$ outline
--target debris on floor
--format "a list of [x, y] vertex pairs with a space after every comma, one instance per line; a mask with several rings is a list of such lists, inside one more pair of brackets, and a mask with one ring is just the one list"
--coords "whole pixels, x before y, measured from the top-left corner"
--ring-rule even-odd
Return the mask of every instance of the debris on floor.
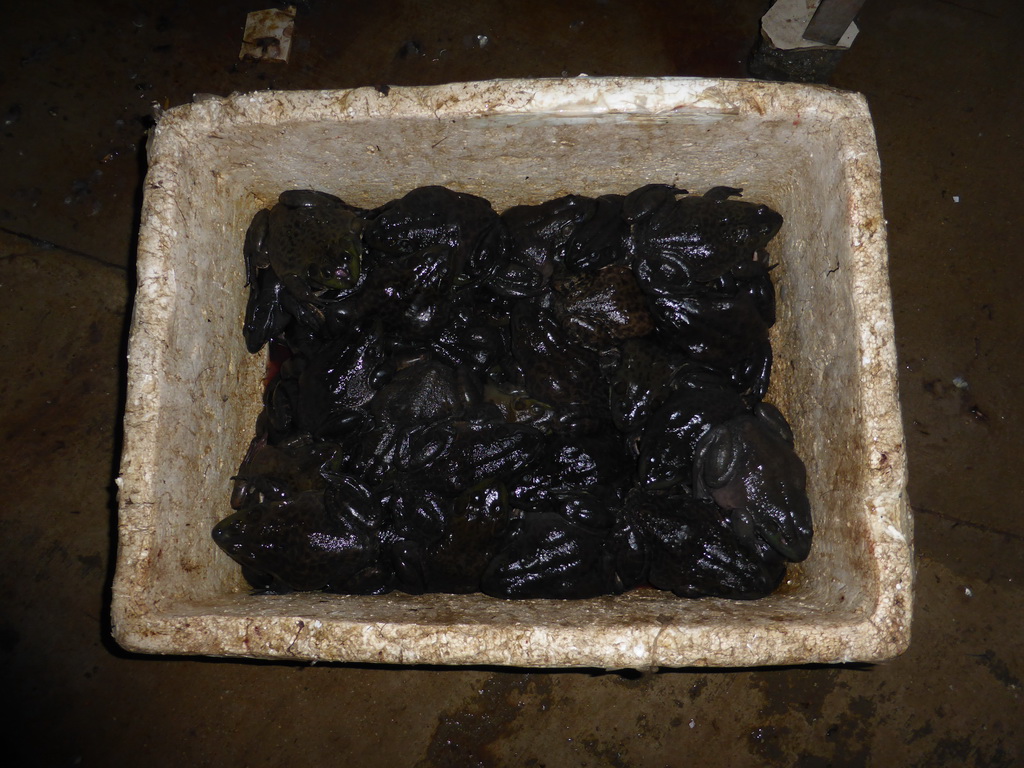
[[275, 8], [251, 12], [247, 16], [239, 58], [253, 60], [287, 62], [289, 57], [296, 13], [294, 5], [283, 9]]
[[768, 80], [816, 83], [826, 83], [844, 54], [851, 46], [859, 31], [856, 23], [852, 22], [835, 45], [827, 45], [804, 37], [819, 5], [818, 0], [777, 0], [761, 19], [761, 37], [750, 59], [749, 68], [753, 76]]
[[849, 49], [859, 31], [856, 23], [852, 22], [834, 46], [827, 45], [805, 37], [804, 35], [818, 7], [818, 2], [809, 2], [805, 0], [779, 0], [762, 16], [762, 33], [773, 46], [780, 50], [800, 50], [828, 48], [836, 48]]

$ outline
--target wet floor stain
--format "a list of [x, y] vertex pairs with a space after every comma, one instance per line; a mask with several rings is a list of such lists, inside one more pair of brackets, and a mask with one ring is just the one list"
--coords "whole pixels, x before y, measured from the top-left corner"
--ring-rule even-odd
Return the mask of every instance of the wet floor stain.
[[504, 673], [496, 673], [486, 680], [475, 696], [458, 707], [441, 715], [423, 759], [417, 763], [417, 768], [488, 768], [499, 764], [498, 755], [493, 750], [493, 745], [515, 729], [517, 720], [526, 707], [543, 710], [551, 705], [551, 681], [544, 675]]

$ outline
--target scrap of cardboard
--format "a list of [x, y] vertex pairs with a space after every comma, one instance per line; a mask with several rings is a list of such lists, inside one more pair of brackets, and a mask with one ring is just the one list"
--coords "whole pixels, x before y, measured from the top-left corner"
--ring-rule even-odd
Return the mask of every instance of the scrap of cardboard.
[[239, 58], [287, 63], [293, 34], [296, 11], [294, 5], [283, 9], [270, 9], [252, 12], [247, 16]]

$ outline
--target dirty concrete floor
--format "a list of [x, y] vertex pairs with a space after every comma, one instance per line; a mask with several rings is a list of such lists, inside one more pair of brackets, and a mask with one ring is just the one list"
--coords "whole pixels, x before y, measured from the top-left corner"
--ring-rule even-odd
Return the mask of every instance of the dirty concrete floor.
[[903, 657], [874, 666], [709, 671], [699, 669], [640, 674], [286, 664], [133, 656], [110, 641], [108, 612], [125, 333], [130, 307], [144, 135], [154, 103], [174, 106], [201, 92], [433, 83], [494, 77], [593, 74], [742, 76], [766, 2], [522, 2], [298, 3], [295, 50], [288, 66], [240, 63], [237, 56], [245, 13], [262, 3], [159, 1], [23, 4], [5, 12], [5, 44], [0, 52], [0, 276], [4, 308], [0, 347], [11, 368], [2, 385], [2, 448], [9, 492], [4, 512], [0, 653], [3, 689], [19, 714], [6, 720], [5, 752], [32, 766], [327, 764], [453, 766], [711, 766], [1012, 765], [1024, 762], [1024, 632], [1024, 473], [1019, 472], [1023, 314], [1014, 224], [1022, 170], [1022, 6], [1015, 0], [874, 0], [861, 12], [861, 34], [830, 83], [867, 94], [879, 137], [916, 540], [917, 595], [912, 644]]

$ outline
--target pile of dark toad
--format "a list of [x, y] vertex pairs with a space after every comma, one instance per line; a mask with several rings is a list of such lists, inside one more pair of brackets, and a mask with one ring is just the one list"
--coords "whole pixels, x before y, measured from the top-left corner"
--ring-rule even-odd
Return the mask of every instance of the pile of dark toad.
[[327, 193], [299, 190], [282, 193], [276, 205], [255, 215], [244, 242], [249, 296], [243, 336], [251, 353], [270, 343], [271, 372], [255, 436], [235, 479], [231, 514], [213, 529], [214, 541], [240, 564], [250, 585], [269, 592], [316, 590], [348, 594], [481, 592], [500, 598], [584, 598], [649, 586], [689, 597], [758, 598], [779, 586], [788, 563], [807, 557], [813, 532], [802, 464], [783, 414], [763, 401], [773, 360], [767, 331], [775, 320], [775, 297], [765, 248], [783, 222], [769, 207], [735, 199], [741, 191], [720, 186], [698, 196], [668, 185], [647, 185], [627, 195], [569, 196], [496, 213], [486, 199], [436, 186], [419, 188], [374, 210], [358, 209]]

